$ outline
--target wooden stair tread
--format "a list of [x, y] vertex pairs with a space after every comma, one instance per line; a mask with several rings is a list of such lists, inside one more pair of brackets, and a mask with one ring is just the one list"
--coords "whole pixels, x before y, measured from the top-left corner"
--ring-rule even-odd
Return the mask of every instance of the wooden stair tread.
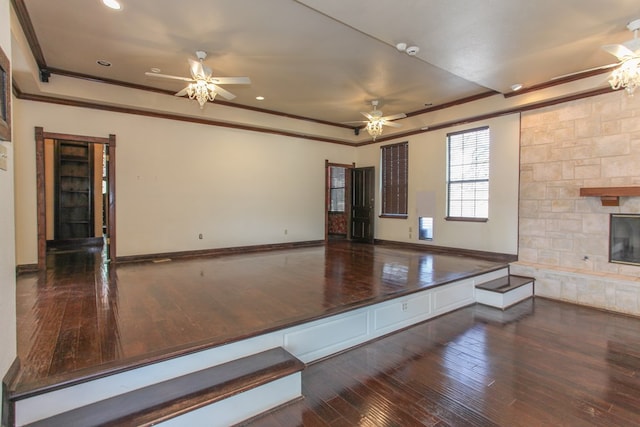
[[476, 288], [492, 292], [505, 293], [509, 291], [520, 287], [528, 284], [534, 282], [534, 278], [522, 276], [514, 275], [509, 275], [500, 278], [476, 285]]
[[88, 426], [148, 426], [218, 401], [303, 370], [305, 364], [282, 348], [278, 347], [216, 366], [132, 391], [35, 422], [28, 425], [34, 427], [45, 426], [50, 427], [79, 425]]

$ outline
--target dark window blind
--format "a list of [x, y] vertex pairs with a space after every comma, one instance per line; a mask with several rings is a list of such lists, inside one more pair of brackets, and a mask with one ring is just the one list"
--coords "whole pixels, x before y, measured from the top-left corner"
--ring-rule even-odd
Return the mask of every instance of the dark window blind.
[[403, 143], [395, 144], [381, 147], [381, 182], [382, 180], [381, 191], [382, 206], [381, 213], [384, 216], [398, 216], [407, 217], [408, 173], [408, 141]]

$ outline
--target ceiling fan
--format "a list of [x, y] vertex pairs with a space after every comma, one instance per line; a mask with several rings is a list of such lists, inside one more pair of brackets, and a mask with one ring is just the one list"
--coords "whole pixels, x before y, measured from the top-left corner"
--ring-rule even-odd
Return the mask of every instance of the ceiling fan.
[[207, 101], [213, 101], [217, 93], [229, 101], [237, 96], [219, 86], [227, 84], [251, 84], [249, 77], [214, 77], [212, 74], [212, 69], [206, 66], [203, 62], [207, 57], [207, 53], [203, 51], [196, 51], [197, 62], [190, 58], [188, 59], [191, 77], [183, 77], [163, 74], [152, 72], [146, 72], [145, 75], [150, 76], [184, 81], [189, 83], [185, 88], [175, 94], [177, 96], [187, 96], [191, 99], [196, 99], [202, 109]]
[[376, 109], [380, 102], [377, 100], [372, 100], [371, 102], [373, 109], [369, 112], [360, 112], [369, 120], [363, 121], [358, 121], [344, 122], [347, 123], [364, 123], [366, 124], [365, 128], [375, 141], [376, 137], [380, 136], [383, 130], [383, 126], [398, 127], [402, 126], [401, 124], [392, 122], [394, 120], [406, 118], [406, 114], [402, 113], [387, 116], [383, 116], [383, 111]]
[[640, 86], [640, 38], [638, 38], [638, 32], [640, 29], [640, 18], [630, 22], [627, 27], [634, 35], [633, 39], [627, 41], [619, 44], [602, 45], [602, 49], [616, 57], [618, 62], [562, 75], [552, 78], [552, 80], [560, 79], [592, 71], [617, 67], [613, 72], [609, 81], [611, 86], [614, 90], [625, 88], [629, 94], [632, 94], [637, 86]]

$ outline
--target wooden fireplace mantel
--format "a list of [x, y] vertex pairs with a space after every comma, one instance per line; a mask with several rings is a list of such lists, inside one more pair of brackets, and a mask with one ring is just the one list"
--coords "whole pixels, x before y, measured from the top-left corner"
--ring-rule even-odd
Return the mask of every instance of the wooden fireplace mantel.
[[633, 196], [640, 196], [640, 186], [628, 186], [626, 187], [600, 187], [580, 188], [580, 196], [591, 196], [600, 197], [601, 199], [602, 206], [619, 206], [619, 197], [624, 196], [628, 197]]

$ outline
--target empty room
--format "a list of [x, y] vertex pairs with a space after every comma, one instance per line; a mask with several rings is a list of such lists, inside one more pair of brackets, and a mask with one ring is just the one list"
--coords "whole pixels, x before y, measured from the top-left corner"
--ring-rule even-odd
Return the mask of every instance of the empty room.
[[640, 8], [631, 0], [364, 1], [314, 0], [72, 0], [61, 2], [0, 0], [0, 358], [2, 427], [27, 426], [618, 426], [640, 425], [640, 99], [634, 93], [640, 82]]

